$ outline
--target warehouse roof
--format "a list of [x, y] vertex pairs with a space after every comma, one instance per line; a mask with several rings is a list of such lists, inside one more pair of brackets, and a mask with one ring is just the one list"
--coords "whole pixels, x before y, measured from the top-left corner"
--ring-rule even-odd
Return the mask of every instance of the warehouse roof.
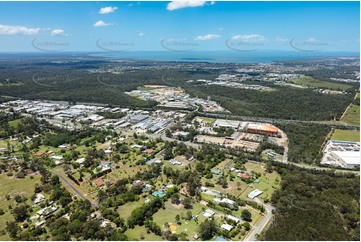
[[213, 126], [218, 127], [216, 126], [227, 127], [231, 127], [238, 128], [238, 127], [240, 123], [240, 121], [230, 120], [221, 119], [217, 119], [214, 124]]
[[332, 151], [333, 155], [334, 154], [343, 160], [344, 160], [345, 163], [350, 164], [356, 164], [354, 165], [360, 164], [360, 152], [358, 151]]

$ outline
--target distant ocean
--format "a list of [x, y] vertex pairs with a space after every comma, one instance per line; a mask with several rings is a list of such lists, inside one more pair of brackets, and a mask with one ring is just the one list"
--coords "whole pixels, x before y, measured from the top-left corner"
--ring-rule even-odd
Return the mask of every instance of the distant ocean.
[[341, 51], [335, 52], [326, 51], [312, 52], [290, 51], [255, 51], [251, 52], [231, 51], [189, 51], [183, 52], [161, 51], [125, 51], [123, 52], [111, 52], [93, 53], [89, 56], [99, 56], [117, 59], [130, 59], [141, 60], [164, 61], [202, 62], [221, 63], [271, 63], [276, 61], [299, 60], [311, 59], [325, 57], [340, 57], [340, 56], [357, 57], [361, 56], [359, 52], [345, 52]]

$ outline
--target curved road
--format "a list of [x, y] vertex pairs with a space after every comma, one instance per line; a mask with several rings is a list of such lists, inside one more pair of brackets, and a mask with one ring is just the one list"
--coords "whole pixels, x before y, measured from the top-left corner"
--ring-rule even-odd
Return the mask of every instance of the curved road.
[[254, 225], [250, 233], [245, 237], [244, 241], [257, 241], [257, 235], [261, 233], [269, 223], [271, 220], [273, 216], [272, 211], [273, 210], [276, 208], [269, 204], [265, 204], [257, 198], [256, 197], [253, 201], [257, 202], [259, 204], [265, 207], [266, 211], [266, 213], [263, 219], [256, 225]]

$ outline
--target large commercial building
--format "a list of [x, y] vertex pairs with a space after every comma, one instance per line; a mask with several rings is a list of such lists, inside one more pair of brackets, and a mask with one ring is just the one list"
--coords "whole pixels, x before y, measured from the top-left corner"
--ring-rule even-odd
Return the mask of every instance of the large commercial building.
[[360, 143], [358, 142], [345, 141], [333, 140], [329, 140], [325, 146], [323, 152], [324, 154], [320, 164], [342, 167], [348, 169], [352, 169], [360, 167]]
[[270, 124], [251, 123], [250, 123], [249, 123], [246, 128], [246, 130], [247, 132], [256, 133], [271, 135], [277, 135], [278, 133], [278, 128]]
[[336, 162], [342, 167], [352, 169], [359, 167], [360, 167], [360, 152], [358, 151], [332, 151], [330, 155], [331, 155], [335, 162]]
[[221, 119], [217, 119], [214, 123], [213, 127], [215, 127], [222, 128], [220, 127], [227, 128], [232, 128], [236, 130], [238, 130], [239, 126], [241, 122], [240, 121], [230, 120]]

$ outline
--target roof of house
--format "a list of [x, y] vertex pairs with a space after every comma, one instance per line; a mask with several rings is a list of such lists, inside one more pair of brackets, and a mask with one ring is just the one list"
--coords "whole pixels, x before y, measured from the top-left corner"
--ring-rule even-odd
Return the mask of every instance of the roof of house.
[[248, 175], [243, 173], [239, 173], [238, 176], [242, 178], [248, 179], [251, 177]]
[[133, 181], [132, 185], [135, 186], [139, 186], [143, 185], [143, 182], [140, 180], [137, 180]]
[[257, 189], [253, 191], [248, 194], [248, 197], [252, 199], [262, 194], [263, 192]]
[[215, 213], [215, 212], [209, 209], [206, 209], [203, 214], [203, 216], [208, 217], [212, 217]]
[[221, 174], [222, 172], [222, 171], [217, 169], [213, 169], [210, 171], [214, 174]]
[[238, 218], [231, 215], [227, 215], [227, 218], [234, 221], [238, 223], [240, 220], [239, 218], [238, 220]]
[[34, 154], [33, 155], [33, 156], [40, 157], [45, 153], [43, 152], [39, 152], [41, 151], [37, 152]]
[[147, 149], [143, 152], [149, 153], [147, 154], [154, 152], [154, 150], [152, 149]]
[[44, 200], [45, 197], [40, 193], [37, 193], [35, 199], [34, 198], [34, 203], [38, 203]]
[[224, 224], [221, 226], [221, 230], [222, 229], [229, 231], [233, 229], [233, 226], [232, 225]]
[[76, 162], [80, 164], [84, 162], [85, 162], [86, 158], [80, 158], [75, 161]]
[[102, 179], [100, 178], [97, 179], [92, 182], [97, 186], [99, 187], [104, 186], [104, 183]]

